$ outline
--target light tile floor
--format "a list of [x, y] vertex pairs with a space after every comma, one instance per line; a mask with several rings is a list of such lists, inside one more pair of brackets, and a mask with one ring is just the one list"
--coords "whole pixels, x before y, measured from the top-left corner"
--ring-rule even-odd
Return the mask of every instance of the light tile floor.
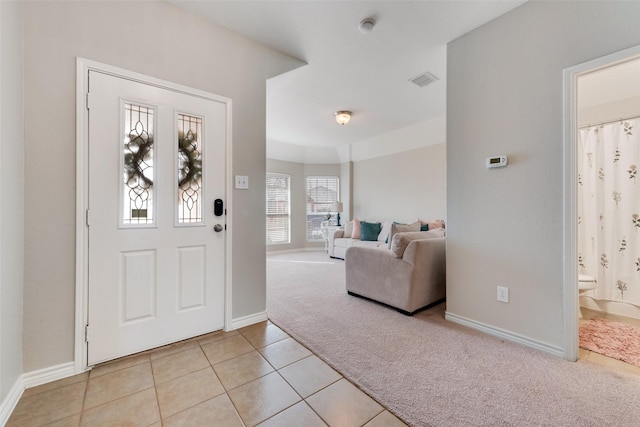
[[[579, 350], [579, 358], [582, 360], [587, 360], [588, 362], [603, 365], [613, 369], [619, 371], [635, 374], [640, 376], [640, 367], [635, 366], [619, 360], [605, 356], [601, 354], [581, 348]], [[584, 322], [595, 317], [599, 317], [618, 322], [636, 326], [640, 326], [640, 319], [636, 319], [598, 311], [585, 308], [581, 308], [583, 318], [579, 320], [580, 325]]]
[[252, 426], [271, 427], [302, 426], [340, 426], [393, 427], [406, 425], [275, 325], [268, 321], [235, 331], [213, 333], [97, 366], [89, 372], [28, 389], [24, 393], [6, 426], [154, 426]]

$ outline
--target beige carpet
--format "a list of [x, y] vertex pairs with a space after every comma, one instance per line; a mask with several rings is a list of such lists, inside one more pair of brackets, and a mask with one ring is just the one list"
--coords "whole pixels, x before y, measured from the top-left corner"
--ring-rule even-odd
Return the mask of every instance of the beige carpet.
[[592, 351], [635, 365], [640, 367], [640, 327], [625, 324], [601, 318], [595, 318], [585, 322], [579, 329], [579, 333], [580, 347]]
[[386, 307], [346, 294], [344, 287], [344, 262], [330, 259], [324, 252], [301, 253], [269, 256], [267, 262], [267, 306], [271, 320], [301, 342], [410, 425], [417, 426], [638, 426], [640, 418], [640, 377], [614, 371], [586, 362], [573, 363], [454, 324], [444, 320], [444, 304], [409, 318]]

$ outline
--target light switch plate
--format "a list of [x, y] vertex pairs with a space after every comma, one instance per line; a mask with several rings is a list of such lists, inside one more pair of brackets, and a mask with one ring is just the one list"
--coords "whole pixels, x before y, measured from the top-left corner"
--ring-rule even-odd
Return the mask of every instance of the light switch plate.
[[248, 176], [244, 176], [236, 175], [235, 178], [235, 188], [238, 189], [249, 189], [249, 187]]

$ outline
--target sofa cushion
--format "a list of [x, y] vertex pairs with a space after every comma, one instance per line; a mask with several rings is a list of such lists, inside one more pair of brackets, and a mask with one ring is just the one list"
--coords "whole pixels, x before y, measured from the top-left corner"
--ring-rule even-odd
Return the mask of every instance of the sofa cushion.
[[334, 239], [334, 246], [337, 247], [342, 247], [346, 248], [351, 247], [353, 240], [354, 239], [348, 238], [338, 238]]
[[353, 223], [353, 228], [351, 236], [351, 238], [356, 239], [360, 239], [361, 237], [361, 225], [360, 220], [354, 218]]
[[390, 230], [389, 237], [389, 247], [391, 247], [392, 242], [393, 238], [396, 233], [405, 232], [420, 232], [420, 222], [419, 220], [415, 222], [410, 224], [399, 224], [393, 223]]
[[361, 241], [377, 241], [382, 226], [381, 223], [373, 223], [369, 222], [361, 221]]
[[441, 228], [438, 228], [428, 231], [408, 232], [396, 233], [392, 239], [391, 246], [391, 252], [398, 258], [402, 258], [407, 247], [411, 241], [425, 239], [443, 237], [445, 236], [445, 231]]

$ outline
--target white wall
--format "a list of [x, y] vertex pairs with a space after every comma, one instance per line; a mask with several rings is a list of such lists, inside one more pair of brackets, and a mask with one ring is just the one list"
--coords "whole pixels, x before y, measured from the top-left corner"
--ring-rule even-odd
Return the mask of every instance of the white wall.
[[[448, 51], [447, 120], [447, 210], [448, 214], [447, 255], [447, 313], [493, 328], [498, 328], [547, 347], [548, 351], [562, 353], [564, 343], [563, 310], [563, 69], [640, 43], [640, 2], [545, 2], [531, 1], [450, 43]], [[509, 155], [509, 167], [489, 170], [485, 166], [485, 157], [500, 154]], [[507, 305], [496, 301], [496, 285], [510, 287], [510, 301]]]
[[20, 2], [1, 1], [0, 6], [0, 193], [0, 403], [4, 400], [22, 372], [22, 327], [24, 242], [24, 187], [23, 183], [24, 167], [23, 67], [22, 6]]
[[265, 150], [265, 82], [267, 78], [298, 66], [300, 62], [189, 14], [165, 2], [138, 2], [84, 1], [62, 2], [24, 2], [25, 66], [25, 176], [25, 279], [24, 302], [24, 370], [31, 371], [71, 361], [74, 356], [75, 228], [75, 60], [79, 56], [225, 96], [233, 99], [233, 162], [230, 173], [249, 176], [250, 190], [234, 191], [230, 214], [233, 220], [232, 289], [232, 317], [236, 318], [264, 312], [265, 306]]
[[365, 220], [391, 220], [411, 222], [417, 219], [446, 219], [446, 173], [447, 165], [446, 144], [442, 143], [390, 155], [354, 162], [353, 167], [353, 217]]

